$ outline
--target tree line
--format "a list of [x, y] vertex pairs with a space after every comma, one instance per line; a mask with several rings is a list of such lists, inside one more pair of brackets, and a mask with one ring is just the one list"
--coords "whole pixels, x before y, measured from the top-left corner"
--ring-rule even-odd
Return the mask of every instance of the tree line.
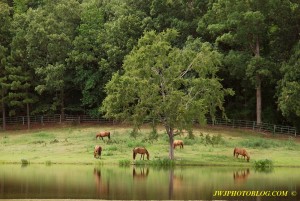
[[[179, 90], [193, 84], [194, 88], [186, 93], [186, 98], [198, 95], [201, 84], [188, 78], [200, 78], [204, 75], [209, 75], [214, 81], [202, 81], [209, 87], [202, 102], [194, 102], [194, 107], [214, 102], [214, 107], [202, 109], [219, 115], [223, 110], [229, 118], [252, 120], [281, 124], [299, 125], [300, 107], [300, 0], [292, 0], [147, 0], [141, 1], [129, 0], [0, 0], [0, 70], [1, 109], [4, 129], [6, 116], [60, 113], [63, 117], [65, 113], [74, 114], [87, 114], [93, 116], [102, 116], [104, 111], [100, 109], [104, 100], [106, 111], [113, 106], [107, 102], [120, 103], [116, 96], [107, 96], [107, 92], [115, 90], [108, 82], [122, 80], [122, 85], [117, 84], [121, 90], [124, 83], [135, 89], [136, 85], [129, 79], [137, 75], [162, 83], [160, 73], [173, 77], [178, 72], [180, 79], [173, 79]], [[152, 68], [151, 55], [169, 53], [168, 60], [160, 59], [159, 68]], [[141, 81], [138, 86], [145, 96], [155, 102], [155, 97], [149, 96], [156, 88], [151, 89], [149, 85]], [[170, 71], [162, 71], [163, 65], [171, 65], [175, 61], [178, 65]], [[205, 68], [190, 70], [188, 67], [194, 61]], [[137, 72], [133, 65], [145, 66], [145, 71]], [[171, 114], [174, 106], [166, 103], [165, 107]], [[180, 93], [174, 92], [170, 98], [181, 98]], [[126, 75], [127, 79], [118, 79], [117, 73]], [[151, 103], [145, 102], [140, 107], [145, 107]], [[147, 71], [155, 73], [148, 77]], [[132, 73], [125, 73], [129, 68]], [[156, 43], [160, 40], [167, 43]], [[142, 48], [152, 46], [146, 50]], [[128, 94], [137, 92], [133, 90]], [[183, 75], [179, 73], [187, 72]]]

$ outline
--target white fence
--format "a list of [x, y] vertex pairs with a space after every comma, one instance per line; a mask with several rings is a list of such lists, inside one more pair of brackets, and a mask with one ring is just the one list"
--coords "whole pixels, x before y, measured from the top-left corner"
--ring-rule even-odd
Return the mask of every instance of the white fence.
[[[222, 126], [234, 128], [251, 129], [260, 132], [268, 132], [274, 134], [281, 134], [288, 135], [297, 136], [297, 131], [295, 127], [281, 125], [277, 125], [265, 123], [258, 124], [254, 121], [239, 120], [227, 119], [222, 119], [218, 118], [214, 120], [208, 119], [206, 124], [213, 126]], [[91, 117], [87, 115], [65, 115], [64, 122], [77, 124], [84, 123], [109, 123], [111, 124], [116, 123], [112, 120], [101, 118], [97, 118]], [[30, 124], [41, 124], [62, 123], [63, 119], [62, 119], [61, 115], [56, 114], [54, 115], [44, 115], [30, 116]], [[22, 125], [27, 126], [27, 116], [19, 116], [17, 117], [6, 117], [6, 126], [17, 125]], [[0, 118], [0, 125], [2, 129], [2, 118]]]

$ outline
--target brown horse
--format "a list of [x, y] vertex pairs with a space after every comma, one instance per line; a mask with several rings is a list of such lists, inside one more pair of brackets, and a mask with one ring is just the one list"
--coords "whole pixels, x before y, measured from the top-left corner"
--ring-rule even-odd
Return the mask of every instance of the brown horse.
[[94, 158], [98, 158], [99, 155], [101, 158], [102, 147], [98, 145], [96, 145], [94, 149]]
[[137, 154], [141, 154], [141, 156], [140, 161], [143, 156], [143, 161], [144, 159], [144, 155], [146, 154], [147, 155], [147, 159], [149, 160], [149, 156], [150, 156], [148, 151], [143, 147], [137, 147], [133, 149], [133, 157], [134, 161]]
[[183, 148], [183, 141], [181, 140], [174, 140], [173, 145], [174, 150], [176, 147], [176, 146], [180, 146], [180, 148]]
[[108, 131], [104, 131], [102, 132], [98, 132], [100, 133], [96, 134], [96, 140], [99, 136], [99, 139], [101, 137], [103, 141], [103, 137], [108, 137], [109, 140], [110, 138], [110, 132]]
[[249, 162], [250, 158], [250, 157], [246, 150], [242, 148], [235, 148], [233, 153], [234, 157], [235, 155], [237, 159], [239, 155], [242, 155], [244, 158], [245, 160], [245, 156], [247, 158], [247, 162]]

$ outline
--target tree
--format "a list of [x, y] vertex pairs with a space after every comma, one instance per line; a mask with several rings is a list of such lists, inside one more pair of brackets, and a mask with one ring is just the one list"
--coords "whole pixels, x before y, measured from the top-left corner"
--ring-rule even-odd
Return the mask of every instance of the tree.
[[47, 0], [43, 6], [39, 7], [35, 10], [30, 9], [27, 11], [30, 21], [26, 35], [28, 60], [30, 67], [35, 70], [36, 76], [39, 80], [35, 89], [40, 94], [48, 93], [49, 97], [53, 97], [51, 106], [46, 108], [49, 110], [46, 112], [54, 112], [60, 109], [62, 119], [64, 119], [65, 109], [66, 93], [67, 89], [72, 86], [73, 80], [71, 67], [67, 64], [68, 54], [73, 49], [72, 42], [74, 40], [76, 33], [75, 31], [80, 21], [80, 14], [79, 3], [75, 0], [69, 1], [65, 0], [49, 1]]
[[8, 95], [10, 106], [10, 110], [9, 114], [14, 115], [24, 113], [22, 110], [25, 108], [26, 113], [27, 117], [27, 126], [30, 130], [30, 105], [35, 102], [37, 102], [35, 93], [34, 92], [35, 77], [35, 73], [33, 69], [29, 66], [28, 62], [27, 45], [26, 37], [26, 33], [28, 29], [29, 19], [26, 13], [27, 9], [26, 3], [23, 1], [14, 1], [14, 12], [13, 19], [11, 25], [12, 40], [10, 44], [11, 49], [10, 54], [8, 58], [9, 65], [7, 66], [9, 91]]
[[0, 89], [1, 91], [0, 98], [2, 113], [2, 126], [5, 131], [6, 127], [6, 113], [8, 90], [7, 79], [8, 73], [6, 72], [7, 64], [7, 59], [9, 52], [9, 45], [11, 38], [10, 27], [11, 19], [10, 15], [11, 15], [10, 11], [11, 9], [7, 3], [0, 2], [0, 55]]
[[[290, 47], [289, 43], [284, 43], [282, 39], [287, 32], [292, 15], [291, 8], [291, 4], [289, 0], [280, 1], [278, 0], [266, 0], [258, 1], [218, 0], [210, 4], [209, 10], [199, 23], [198, 30], [204, 38], [214, 41], [218, 46], [228, 57], [229, 72], [233, 77], [241, 76], [239, 80], [249, 83], [256, 88], [256, 120], [259, 125], [262, 120], [262, 90], [265, 84], [271, 80], [273, 85], [269, 89], [275, 88], [276, 82], [273, 75], [279, 72], [279, 66], [275, 64], [285, 59], [283, 55]], [[291, 38], [294, 40], [295, 36], [289, 37], [288, 42]], [[278, 51], [280, 46], [281, 52]], [[239, 72], [236, 74], [231, 72]], [[272, 97], [267, 98], [272, 99]]]
[[146, 32], [143, 37], [139, 40], [138, 44], [124, 60], [123, 69], [124, 73], [118, 72], [114, 74], [111, 80], [106, 86], [107, 97], [104, 100], [101, 110], [105, 112], [105, 116], [132, 122], [137, 128], [147, 119], [153, 119], [160, 122], [164, 125], [166, 132], [169, 137], [169, 155], [170, 159], [174, 159], [173, 142], [175, 134], [174, 131], [175, 128], [191, 130], [194, 120], [197, 119], [202, 123], [205, 119], [205, 115], [209, 114], [213, 116], [217, 109], [223, 110], [224, 95], [232, 94], [231, 90], [223, 88], [216, 75], [218, 68], [221, 64], [221, 55], [216, 51], [207, 43], [202, 43], [198, 40], [189, 39], [184, 48], [180, 49], [172, 45], [172, 41], [176, 40], [179, 34], [176, 30], [170, 29], [158, 34], [153, 31]]
[[109, 81], [113, 73], [121, 68], [124, 56], [130, 52], [143, 32], [142, 23], [143, 16], [142, 12], [135, 10], [127, 4], [127, 1], [84, 1], [81, 5], [81, 22], [78, 28], [78, 35], [73, 42], [74, 48], [70, 54], [70, 65], [74, 66], [75, 74], [75, 83], [81, 91], [81, 104], [86, 112], [91, 115], [96, 116], [100, 115], [98, 109], [105, 96], [104, 88], [105, 84]]
[[279, 90], [278, 105], [284, 116], [290, 118], [295, 116], [299, 118], [300, 116], [300, 105], [299, 101], [300, 95], [300, 71], [299, 67], [300, 63], [300, 40], [296, 46], [295, 45], [294, 52], [288, 62], [287, 62], [282, 65], [281, 71], [284, 75], [282, 80], [280, 80], [279, 85]]

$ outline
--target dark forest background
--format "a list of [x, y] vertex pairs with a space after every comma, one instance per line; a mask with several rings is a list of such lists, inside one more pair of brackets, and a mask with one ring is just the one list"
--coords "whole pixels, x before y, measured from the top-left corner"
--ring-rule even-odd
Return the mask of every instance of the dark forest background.
[[122, 72], [123, 58], [130, 53], [145, 32], [153, 30], [158, 33], [170, 28], [178, 30], [180, 36], [174, 41], [174, 45], [180, 48], [191, 38], [210, 43], [222, 56], [222, 64], [217, 73], [224, 87], [233, 89], [235, 96], [227, 96], [224, 105], [226, 114], [228, 118], [297, 126], [300, 121], [300, 0], [294, 0], [13, 0], [0, 0], [0, 109], [3, 121], [8, 116], [46, 114], [87, 114], [93, 116], [102, 116], [99, 109], [105, 97], [105, 86], [115, 72]]

